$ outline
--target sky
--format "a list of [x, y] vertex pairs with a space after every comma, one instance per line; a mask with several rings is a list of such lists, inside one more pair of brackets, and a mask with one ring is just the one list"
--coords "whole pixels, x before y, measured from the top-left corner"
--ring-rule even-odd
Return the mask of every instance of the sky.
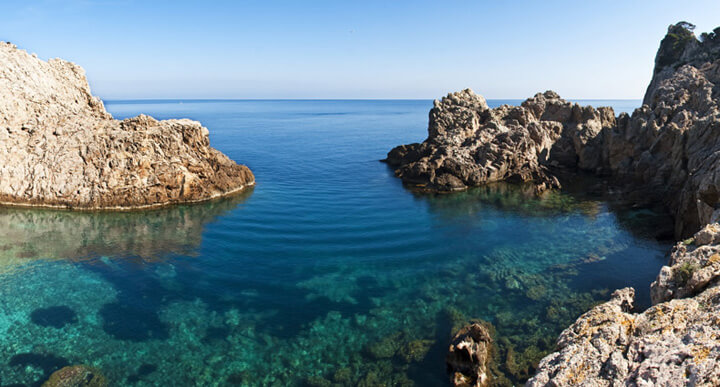
[[641, 99], [651, 76], [656, 50], [669, 25], [684, 20], [697, 25], [696, 34], [720, 27], [720, 1], [637, 0], [575, 1], [421, 1], [339, 1], [250, 1], [18, 0], [0, 0], [0, 40], [9, 41], [44, 59], [59, 57], [84, 66], [94, 93], [105, 99], [186, 98], [388, 98], [431, 99], [469, 87], [488, 98], [524, 98], [551, 88], [567, 99]]

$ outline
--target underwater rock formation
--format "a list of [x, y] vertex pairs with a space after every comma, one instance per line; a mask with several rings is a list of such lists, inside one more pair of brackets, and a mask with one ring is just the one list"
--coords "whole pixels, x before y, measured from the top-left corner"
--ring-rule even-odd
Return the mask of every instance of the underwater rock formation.
[[84, 365], [74, 365], [65, 367], [53, 373], [47, 381], [41, 386], [46, 387], [106, 387], [109, 385], [106, 379], [98, 369]]
[[459, 330], [452, 340], [446, 360], [447, 366], [451, 376], [451, 382], [453, 386], [472, 387], [480, 387], [487, 386], [490, 379], [488, 365], [491, 360], [492, 340], [491, 334], [485, 326], [479, 323], [474, 323]]
[[209, 131], [199, 123], [187, 119], [158, 121], [145, 115], [116, 121], [105, 109], [101, 100], [92, 95], [82, 67], [60, 59], [43, 61], [9, 43], [0, 42], [0, 203], [6, 204], [88, 209], [128, 209], [205, 200], [237, 192], [254, 184], [254, 176], [246, 166], [239, 165], [209, 145]]
[[435, 191], [453, 191], [501, 180], [535, 182], [538, 192], [559, 186], [557, 175], [566, 170], [582, 170], [614, 178], [630, 191], [641, 190], [664, 202], [675, 215], [675, 232], [678, 237], [690, 235], [703, 225], [720, 218], [720, 85], [720, 30], [696, 39], [688, 22], [671, 26], [658, 51], [653, 78], [644, 98], [644, 105], [630, 116], [624, 113], [615, 118], [612, 108], [584, 107], [565, 101], [552, 91], [537, 94], [516, 107], [505, 105], [490, 110], [483, 98], [468, 90], [450, 94], [434, 104], [429, 116], [428, 138], [422, 143], [398, 146], [389, 152], [386, 161], [406, 183]]

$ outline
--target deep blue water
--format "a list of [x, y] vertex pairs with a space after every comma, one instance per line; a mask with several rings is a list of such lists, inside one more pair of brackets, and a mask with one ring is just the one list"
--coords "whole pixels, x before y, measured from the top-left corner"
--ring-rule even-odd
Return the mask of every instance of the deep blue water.
[[[210, 129], [211, 144], [254, 171], [258, 183], [252, 191], [224, 200], [144, 212], [94, 213], [0, 208], [0, 385], [36, 384], [65, 364], [89, 364], [98, 368], [116, 385], [342, 385], [370, 384], [435, 386], [447, 383], [443, 359], [453, 328], [475, 318], [494, 324], [503, 358], [499, 369], [516, 383], [526, 377], [539, 357], [551, 350], [558, 333], [579, 315], [618, 287], [636, 286], [641, 304], [648, 303], [648, 287], [666, 258], [670, 241], [658, 239], [670, 224], [665, 214], [596, 194], [584, 194], [572, 189], [535, 198], [522, 186], [498, 185], [450, 195], [416, 194], [405, 188], [386, 165], [378, 162], [395, 145], [424, 140], [431, 101], [108, 101], [105, 107], [119, 119], [145, 113], [162, 119], [187, 117], [198, 120]], [[592, 101], [630, 112], [640, 101]], [[490, 101], [491, 106], [519, 101]]]

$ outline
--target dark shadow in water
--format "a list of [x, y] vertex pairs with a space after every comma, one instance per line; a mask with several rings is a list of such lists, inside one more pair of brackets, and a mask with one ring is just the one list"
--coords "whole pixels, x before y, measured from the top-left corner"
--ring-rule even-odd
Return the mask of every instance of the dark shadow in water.
[[43, 377], [39, 380], [31, 384], [33, 386], [41, 386], [43, 382], [49, 378], [52, 373], [70, 364], [68, 360], [64, 358], [55, 356], [51, 354], [29, 353], [16, 354], [9, 360], [8, 365], [12, 367], [20, 367], [22, 368], [30, 366], [41, 369], [43, 372]]
[[533, 185], [527, 184], [517, 184], [500, 182], [453, 193], [431, 193], [412, 191], [416, 199], [428, 201], [430, 211], [437, 215], [442, 219], [452, 222], [459, 218], [467, 218], [469, 214], [475, 214], [488, 207], [507, 213], [531, 217], [545, 217], [576, 213], [589, 217], [597, 216], [606, 209], [614, 213], [621, 228], [637, 238], [669, 242], [673, 240], [673, 219], [667, 209], [655, 202], [644, 201], [640, 202], [637, 197], [632, 198], [613, 192], [606, 182], [594, 176], [579, 174], [571, 180], [563, 181], [563, 189], [546, 192], [539, 196], [535, 194]]
[[117, 339], [138, 342], [153, 340], [164, 340], [169, 337], [168, 328], [159, 318], [157, 314], [154, 310], [149, 310], [135, 305], [118, 303], [108, 303], [103, 306], [100, 311], [100, 315], [103, 319], [103, 330], [110, 335]]
[[76, 312], [67, 306], [56, 306], [45, 308], [40, 308], [33, 311], [30, 316], [31, 317], [31, 321], [37, 325], [48, 327], [61, 328], [67, 324], [76, 323], [77, 321], [77, 316]]
[[155, 365], [146, 363], [141, 365], [138, 369], [136, 373], [128, 377], [127, 382], [133, 384], [137, 383], [147, 376], [151, 374], [156, 371], [158, 367]]
[[84, 260], [106, 256], [131, 260], [139, 263], [162, 260], [174, 255], [195, 255], [200, 244], [204, 227], [218, 217], [234, 209], [252, 194], [252, 188], [237, 195], [201, 203], [181, 205], [143, 211], [111, 212], [96, 212], [0, 207], [0, 259], [24, 261], [35, 259], [61, 259]]

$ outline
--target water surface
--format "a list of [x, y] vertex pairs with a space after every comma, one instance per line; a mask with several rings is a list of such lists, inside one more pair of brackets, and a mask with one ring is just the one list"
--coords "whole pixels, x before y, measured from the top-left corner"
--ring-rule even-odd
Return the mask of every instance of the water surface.
[[[0, 208], [0, 385], [36, 385], [62, 365], [83, 363], [98, 367], [116, 385], [404, 385], [435, 386], [447, 383], [443, 359], [452, 330], [474, 318], [493, 323], [500, 347], [498, 367], [513, 383], [527, 378], [539, 358], [552, 349], [558, 332], [617, 287], [636, 286], [641, 304], [648, 304], [648, 286], [665, 260], [669, 242], [657, 240], [672, 223], [660, 212], [577, 190], [535, 198], [526, 187], [496, 185], [451, 195], [416, 194], [406, 189], [386, 165], [378, 162], [393, 145], [424, 140], [431, 101], [110, 101], [105, 104], [118, 119], [146, 112], [158, 118], [190, 117], [210, 128], [212, 145], [250, 167], [258, 179], [254, 190], [229, 199], [143, 212], [95, 213]], [[594, 100], [629, 111], [640, 102]], [[493, 105], [518, 101], [489, 101]]]

